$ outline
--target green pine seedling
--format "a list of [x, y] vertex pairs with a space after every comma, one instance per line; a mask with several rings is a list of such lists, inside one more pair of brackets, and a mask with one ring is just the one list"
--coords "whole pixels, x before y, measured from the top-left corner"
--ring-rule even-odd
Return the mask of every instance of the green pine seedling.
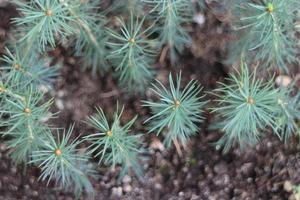
[[278, 103], [280, 107], [279, 111], [276, 115], [276, 126], [274, 130], [274, 132], [278, 132], [284, 140], [286, 143], [290, 137], [294, 134], [298, 136], [299, 136], [300, 132], [298, 122], [300, 119], [300, 94], [298, 90], [296, 94], [295, 95], [292, 86], [288, 86], [287, 88], [285, 87], [281, 87], [278, 94]]
[[37, 150], [40, 146], [41, 142], [44, 138], [48, 131], [48, 127], [44, 125], [40, 120], [47, 117], [52, 117], [49, 113], [49, 109], [53, 101], [43, 102], [43, 94], [36, 91], [31, 87], [26, 90], [21, 90], [23, 94], [18, 94], [13, 90], [1, 83], [0, 90], [3, 92], [0, 92], [0, 98], [4, 98], [0, 109], [1, 116], [4, 116], [0, 123], [0, 128], [5, 128], [1, 135], [7, 137], [6, 144], [7, 142], [8, 146], [14, 148], [14, 151], [12, 151], [12, 158], [18, 163], [24, 162], [25, 164], [29, 160], [33, 150]]
[[28, 2], [18, 1], [20, 0], [13, 0], [17, 7], [17, 10], [21, 13], [20, 17], [14, 19], [14, 21], [20, 29], [21, 34], [24, 34], [20, 40], [32, 44], [38, 45], [38, 49], [41, 51], [45, 51], [48, 44], [52, 47], [55, 47], [56, 43], [56, 37], [65, 38], [70, 35], [76, 32], [73, 26], [69, 23], [75, 20], [74, 16], [70, 15], [69, 9], [61, 2], [65, 0], [32, 0]]
[[35, 53], [25, 55], [23, 53], [26, 49], [17, 46], [14, 54], [7, 49], [7, 54], [2, 59], [4, 62], [2, 67], [0, 67], [0, 114], [1, 119], [0, 126], [3, 130], [1, 133], [9, 147], [13, 148], [11, 155], [13, 160], [18, 163], [22, 162], [26, 164], [30, 160], [32, 152], [41, 148], [42, 141], [49, 132], [49, 127], [42, 120], [54, 117], [49, 111], [49, 109], [52, 104], [52, 100], [46, 101], [44, 99], [44, 94], [37, 89], [40, 84], [51, 87], [51, 83], [57, 75], [57, 67], [48, 68], [49, 62], [39, 58]]
[[274, 80], [272, 79], [266, 83], [261, 80], [256, 79], [255, 72], [250, 75], [247, 66], [242, 66], [242, 72], [237, 74], [231, 74], [228, 79], [228, 83], [220, 83], [220, 88], [216, 89], [213, 94], [215, 94], [217, 98], [216, 102], [218, 103], [212, 110], [213, 113], [217, 113], [218, 120], [221, 120], [216, 126], [221, 128], [224, 133], [221, 139], [217, 142], [218, 146], [224, 146], [224, 152], [227, 152], [233, 144], [237, 143], [242, 147], [246, 144], [255, 145], [261, 136], [260, 130], [266, 130], [267, 127], [276, 128], [276, 121], [274, 113], [279, 112], [279, 106], [277, 98], [278, 90], [274, 88]]
[[149, 123], [150, 128], [149, 132], [157, 132], [158, 135], [165, 129], [166, 133], [166, 137], [164, 143], [168, 146], [170, 146], [171, 142], [175, 142], [179, 140], [184, 145], [192, 135], [196, 134], [199, 128], [199, 124], [198, 123], [202, 122], [203, 117], [202, 116], [203, 108], [206, 103], [202, 101], [202, 97], [199, 96], [201, 89], [199, 85], [193, 80], [188, 83], [182, 90], [181, 87], [181, 72], [176, 78], [175, 84], [170, 73], [169, 77], [169, 81], [170, 87], [167, 89], [162, 83], [157, 80], [157, 84], [152, 84], [152, 91], [157, 95], [159, 99], [157, 102], [149, 101], [145, 101], [143, 106], [148, 107], [151, 109], [152, 116], [145, 121], [145, 123]]
[[159, 47], [161, 48], [165, 46], [168, 50], [170, 57], [171, 62], [174, 63], [177, 59], [177, 55], [183, 52], [185, 46], [191, 44], [191, 39], [189, 35], [183, 25], [192, 21], [193, 16], [193, 6], [192, 1], [178, 0], [143, 0], [146, 4], [152, 7], [151, 15], [153, 13], [153, 20], [157, 21], [157, 25], [153, 29], [160, 34], [159, 39]]
[[110, 61], [118, 73], [120, 84], [122, 86], [126, 85], [129, 91], [134, 91], [143, 92], [148, 84], [153, 78], [153, 71], [150, 66], [154, 63], [154, 59], [155, 53], [153, 47], [154, 46], [153, 41], [148, 39], [151, 33], [151, 27], [143, 30], [144, 18], [140, 20], [132, 15], [128, 24], [125, 23], [123, 19], [118, 19], [118, 21], [121, 25], [120, 33], [116, 32], [112, 29], [108, 29], [108, 33], [111, 38], [110, 42], [107, 43], [112, 49], [111, 55], [108, 56], [109, 61]]
[[108, 121], [106, 116], [101, 108], [97, 108], [97, 113], [93, 116], [89, 117], [88, 124], [96, 129], [98, 132], [94, 134], [91, 134], [85, 137], [85, 140], [92, 142], [89, 147], [90, 153], [94, 154], [94, 157], [99, 157], [99, 164], [103, 161], [107, 165], [111, 165], [114, 169], [116, 165], [121, 165], [122, 169], [121, 171], [120, 178], [121, 178], [127, 173], [130, 168], [140, 177], [142, 176], [142, 168], [139, 163], [138, 155], [144, 152], [142, 146], [141, 135], [129, 135], [130, 129], [135, 121], [136, 117], [131, 120], [122, 126], [120, 120], [121, 117], [124, 110], [124, 106], [120, 111], [115, 112], [113, 120], [111, 124]]
[[29, 51], [35, 44], [40, 54], [47, 50], [49, 46], [53, 48], [57, 45], [57, 41], [66, 45], [75, 47], [75, 55], [84, 58], [83, 68], [90, 68], [94, 75], [99, 71], [101, 72], [107, 69], [107, 65], [105, 61], [106, 51], [105, 43], [107, 38], [104, 33], [103, 27], [106, 22], [105, 18], [99, 14], [99, 2], [93, 0], [89, 1], [73, 0], [33, 0], [26, 2], [14, 0], [18, 10], [21, 14], [21, 16], [14, 19], [14, 21], [17, 26], [20, 39], [18, 42], [25, 43]]
[[42, 172], [39, 179], [43, 181], [47, 181], [48, 185], [52, 179], [58, 186], [65, 189], [73, 191], [77, 197], [85, 190], [89, 195], [93, 195], [93, 187], [89, 179], [91, 177], [95, 175], [95, 171], [91, 167], [88, 162], [89, 154], [83, 151], [78, 148], [81, 142], [77, 138], [70, 142], [72, 134], [74, 125], [67, 130], [67, 132], [63, 130], [62, 137], [59, 130], [57, 130], [57, 142], [51, 133], [47, 135], [47, 140], [43, 140], [43, 147], [38, 150], [33, 152], [32, 159], [31, 163], [32, 163], [40, 167]]
[[232, 57], [236, 58], [243, 53], [250, 60], [262, 62], [261, 66], [268, 68], [268, 67], [272, 67], [288, 73], [288, 64], [297, 62], [296, 55], [298, 47], [296, 33], [296, 29], [297, 13], [300, 7], [300, 4], [298, 0], [283, 1], [281, 0], [272, 0], [266, 3], [263, 1], [253, 3], [254, 2], [249, 0], [241, 2], [236, 2], [237, 7], [236, 16], [239, 20], [237, 24], [237, 29], [240, 30], [241, 39], [233, 46], [233, 49], [231, 59], [236, 60]]
[[81, 57], [84, 70], [85, 69], [90, 69], [93, 75], [99, 72], [102, 73], [108, 70], [108, 65], [106, 61], [107, 50], [106, 43], [108, 38], [105, 32], [104, 27], [108, 20], [100, 13], [99, 1], [93, 0], [86, 1], [78, 0], [73, 0], [68, 3], [74, 5], [74, 9], [69, 12], [76, 17], [75, 23], [78, 27], [74, 38], [74, 42], [68, 40], [67, 43], [75, 44], [74, 48], [76, 52], [75, 51], [75, 55]]
[[6, 48], [7, 54], [6, 56], [5, 54], [1, 60], [4, 62], [2, 67], [0, 69], [5, 75], [2, 75], [10, 79], [14, 79], [11, 81], [21, 86], [25, 87], [30, 85], [37, 86], [42, 85], [47, 87], [51, 87], [55, 79], [59, 74], [57, 66], [49, 66], [51, 61], [50, 59], [40, 57], [37, 53], [33, 52], [30, 54], [25, 55], [23, 47], [19, 47], [15, 47], [14, 53], [7, 49]]

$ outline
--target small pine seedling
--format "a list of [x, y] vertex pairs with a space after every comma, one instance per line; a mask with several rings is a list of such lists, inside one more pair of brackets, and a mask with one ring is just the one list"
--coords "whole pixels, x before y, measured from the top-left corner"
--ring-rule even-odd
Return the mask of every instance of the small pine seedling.
[[14, 151], [12, 151], [12, 158], [18, 163], [24, 162], [26, 164], [30, 158], [32, 151], [39, 149], [44, 138], [48, 131], [48, 127], [44, 125], [40, 120], [44, 118], [49, 117], [49, 109], [52, 103], [52, 100], [43, 103], [43, 94], [38, 92], [32, 87], [25, 89], [19, 90], [22, 91], [21, 95], [17, 93], [15, 88], [10, 88], [8, 85], [2, 84], [0, 86], [0, 98], [4, 98], [0, 108], [1, 117], [4, 117], [1, 119], [0, 126], [1, 128], [5, 128], [5, 132], [1, 132], [2, 136], [7, 137], [7, 141], [8, 146], [14, 148]]
[[154, 57], [155, 53], [153, 50], [154, 42], [148, 39], [148, 38], [151, 33], [151, 27], [144, 30], [142, 27], [145, 19], [140, 20], [131, 15], [129, 24], [127, 26], [122, 18], [117, 20], [121, 25], [121, 29], [120, 33], [116, 32], [111, 29], [108, 29], [108, 33], [111, 37], [111, 41], [107, 43], [112, 49], [111, 55], [107, 56], [109, 60], [115, 68], [119, 76], [120, 85], [124, 86], [125, 85], [127, 86], [129, 91], [134, 91], [143, 92], [145, 88], [148, 83], [153, 77], [153, 71], [150, 66], [154, 63]]
[[64, 6], [63, 2], [64, 0], [37, 0], [26, 2], [15, 0], [14, 1], [17, 7], [17, 10], [21, 13], [20, 17], [14, 19], [14, 21], [19, 28], [20, 34], [24, 35], [20, 40], [20, 41], [38, 45], [39, 51], [45, 51], [47, 44], [55, 48], [56, 40], [57, 36], [62, 39], [76, 32], [76, 29], [69, 24], [76, 19], [72, 16], [71, 16], [69, 12], [69, 8]]
[[92, 134], [85, 137], [86, 140], [91, 142], [91, 145], [89, 146], [90, 152], [96, 156], [94, 157], [100, 157], [99, 164], [103, 161], [106, 165], [111, 165], [114, 169], [116, 165], [120, 164], [122, 168], [121, 172], [120, 177], [121, 178], [126, 174], [131, 167], [140, 178], [142, 175], [142, 169], [139, 164], [138, 157], [140, 153], [144, 151], [141, 147], [142, 143], [141, 139], [141, 135], [128, 135], [131, 127], [135, 121], [136, 117], [131, 120], [122, 126], [120, 121], [124, 108], [124, 106], [119, 113], [118, 108], [115, 114], [111, 125], [110, 125], [102, 109], [100, 108], [97, 109], [97, 114], [93, 116], [89, 117], [88, 123], [97, 130], [100, 132]]
[[288, 86], [287, 88], [285, 87], [281, 87], [278, 94], [278, 103], [280, 107], [279, 111], [276, 115], [276, 126], [274, 132], [278, 132], [284, 140], [286, 143], [290, 137], [294, 134], [298, 136], [299, 136], [300, 132], [298, 122], [300, 119], [300, 94], [297, 90], [295, 95], [292, 86]]
[[153, 7], [151, 12], [153, 15], [153, 19], [157, 21], [155, 28], [155, 32], [157, 32], [160, 34], [159, 39], [159, 44], [160, 48], [164, 46], [168, 49], [171, 61], [173, 64], [176, 60], [178, 53], [182, 53], [185, 46], [191, 44], [191, 39], [189, 35], [184, 27], [182, 27], [183, 24], [191, 22], [193, 17], [193, 6], [192, 1], [178, 0], [155, 0], [157, 1], [149, 0], [142, 0], [147, 4]]
[[17, 48], [16, 46], [14, 54], [7, 49], [7, 54], [0, 60], [4, 61], [3, 65], [0, 69], [0, 114], [1, 119], [0, 123], [0, 127], [4, 129], [1, 133], [9, 147], [13, 148], [11, 155], [14, 161], [18, 163], [22, 162], [26, 164], [30, 161], [32, 152], [41, 148], [42, 141], [49, 132], [49, 128], [42, 120], [53, 117], [53, 114], [49, 113], [49, 109], [52, 104], [52, 100], [46, 101], [44, 99], [44, 94], [38, 90], [38, 86], [42, 85], [51, 87], [51, 83], [57, 74], [57, 68], [54, 67], [48, 68], [49, 62], [39, 58], [36, 54], [28, 54], [24, 56], [25, 49], [23, 47]]
[[42, 85], [47, 87], [51, 87], [55, 79], [59, 74], [57, 66], [49, 66], [51, 61], [50, 59], [40, 58], [39, 55], [34, 52], [30, 54], [24, 55], [26, 54], [25, 49], [21, 46], [17, 46], [13, 52], [6, 48], [7, 53], [1, 60], [4, 62], [2, 67], [0, 69], [5, 74], [4, 76], [9, 79], [14, 83], [18, 83], [20, 86], [25, 87], [30, 85], [33, 86], [38, 86]]
[[57, 185], [65, 189], [69, 190], [73, 190], [76, 196], [79, 196], [84, 189], [89, 195], [93, 195], [93, 187], [88, 177], [91, 177], [95, 175], [95, 172], [89, 164], [88, 160], [89, 158], [89, 154], [77, 148], [80, 142], [77, 137], [74, 141], [70, 141], [74, 126], [72, 126], [60, 136], [59, 131], [57, 129], [58, 137], [58, 141], [56, 141], [54, 137], [51, 133], [47, 135], [47, 140], [43, 140], [43, 147], [38, 150], [33, 152], [32, 159], [31, 163], [37, 165], [41, 168], [42, 172], [39, 179], [43, 181], [47, 180], [47, 185], [53, 179]]
[[152, 90], [159, 98], [159, 102], [144, 101], [144, 106], [149, 107], [151, 110], [152, 116], [145, 121], [145, 123], [150, 122], [150, 128], [149, 132], [157, 131], [158, 134], [162, 132], [165, 128], [167, 132], [164, 142], [167, 146], [170, 146], [171, 142], [175, 142], [179, 140], [184, 145], [192, 134], [193, 136], [198, 130], [198, 123], [202, 121], [202, 116], [203, 108], [206, 103], [202, 101], [198, 95], [201, 91], [200, 86], [193, 80], [189, 82], [183, 90], [181, 90], [181, 72], [176, 78], [175, 84], [170, 73], [169, 80], [170, 88], [168, 89], [160, 82], [157, 79], [157, 84], [152, 84], [153, 87]]
[[217, 118], [222, 121], [216, 125], [226, 132], [221, 139], [217, 142], [218, 146], [224, 146], [224, 152], [227, 152], [233, 144], [238, 143], [241, 147], [245, 144], [249, 144], [251, 145], [256, 144], [260, 136], [260, 130], [263, 129], [265, 130], [268, 125], [274, 129], [276, 126], [276, 120], [274, 114], [279, 111], [277, 96], [278, 90], [274, 88], [274, 82], [272, 78], [268, 83], [263, 83], [262, 80], [257, 80], [255, 77], [255, 73], [250, 74], [246, 65], [242, 67], [242, 73], [236, 74], [238, 75], [231, 74], [227, 84], [223, 83], [220, 83], [221, 87], [215, 90], [214, 93], [218, 98], [216, 101], [219, 105], [212, 109], [212, 112], [217, 113]]
[[76, 33], [74, 40], [75, 45], [74, 48], [76, 52], [75, 55], [81, 57], [84, 69], [91, 69], [92, 74], [94, 75], [98, 72], [102, 73], [108, 70], [106, 59], [107, 52], [106, 43], [108, 38], [105, 33], [104, 26], [107, 21], [105, 17], [100, 13], [99, 9], [99, 2], [94, 0], [85, 1], [79, 0], [72, 0], [71, 2], [74, 6], [74, 10], [71, 10], [73, 15], [76, 16], [76, 24], [80, 27]]
[[287, 64], [294, 63], [296, 62], [297, 43], [296, 28], [297, 15], [300, 5], [298, 0], [283, 1], [281, 0], [272, 0], [267, 3], [263, 3], [266, 1], [260, 1], [253, 4], [253, 1], [247, 0], [236, 4], [239, 12], [236, 11], [238, 20], [237, 29], [241, 30], [241, 38], [233, 47], [233, 53], [231, 57], [235, 57], [239, 55], [243, 54], [255, 61], [260, 61], [264, 67], [271, 67], [279, 69], [279, 70], [288, 72]]
[[95, 74], [99, 71], [103, 71], [107, 66], [105, 61], [106, 51], [105, 43], [107, 38], [104, 33], [103, 27], [106, 22], [105, 18], [99, 14], [98, 1], [66, 0], [33, 0], [26, 2], [15, 0], [14, 1], [21, 16], [14, 19], [14, 21], [17, 26], [20, 39], [19, 43], [25, 43], [29, 50], [35, 45], [39, 53], [42, 53], [47, 50], [49, 45], [53, 48], [57, 45], [57, 40], [65, 45], [71, 43], [75, 47], [76, 55], [82, 57], [85, 61], [83, 66], [86, 68], [91, 68], [92, 73]]

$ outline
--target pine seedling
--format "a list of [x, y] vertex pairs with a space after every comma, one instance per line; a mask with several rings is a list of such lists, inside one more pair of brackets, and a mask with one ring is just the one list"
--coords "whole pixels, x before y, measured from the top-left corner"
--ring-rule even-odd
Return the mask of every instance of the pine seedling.
[[182, 91], [181, 88], [181, 72], [176, 78], [175, 84], [170, 73], [169, 80], [170, 88], [168, 89], [160, 82], [157, 79], [157, 84], [152, 84], [153, 87], [152, 90], [159, 98], [159, 102], [144, 101], [144, 106], [149, 107], [151, 110], [152, 116], [145, 121], [145, 123], [150, 122], [150, 128], [149, 132], [157, 132], [157, 134], [161, 133], [166, 128], [166, 137], [164, 143], [169, 147], [172, 141], [176, 143], [178, 140], [182, 143], [185, 144], [192, 135], [196, 134], [199, 128], [199, 124], [198, 123], [202, 122], [203, 117], [202, 116], [203, 108], [205, 104], [199, 94], [201, 90], [200, 86], [193, 80], [186, 85]]
[[227, 152], [233, 144], [237, 143], [242, 147], [246, 144], [252, 145], [256, 144], [261, 135], [260, 130], [265, 130], [267, 127], [276, 128], [276, 121], [274, 113], [279, 112], [278, 98], [277, 100], [278, 89], [274, 89], [274, 83], [273, 79], [266, 83], [261, 80], [256, 79], [255, 72], [250, 74], [246, 65], [247, 64], [241, 66], [242, 72], [237, 74], [231, 74], [228, 79], [228, 83], [220, 83], [220, 87], [213, 92], [219, 98], [215, 101], [219, 104], [211, 110], [218, 115], [217, 116], [220, 121], [216, 126], [221, 128], [224, 133], [221, 139], [217, 142], [218, 146], [224, 146], [224, 152]]
[[88, 194], [93, 195], [93, 188], [91, 183], [87, 177], [94, 176], [94, 170], [90, 167], [88, 162], [89, 154], [84, 151], [81, 151], [78, 147], [81, 142], [77, 138], [72, 141], [71, 142], [71, 138], [74, 126], [71, 126], [67, 131], [63, 130], [62, 137], [60, 134], [60, 130], [57, 129], [57, 141], [52, 134], [47, 134], [47, 140], [43, 141], [43, 145], [42, 149], [33, 152], [32, 159], [31, 163], [37, 165], [41, 168], [42, 172], [39, 178], [39, 180], [46, 181], [48, 185], [52, 179], [58, 186], [67, 190], [73, 190], [76, 196], [80, 195], [84, 189]]
[[[98, 72], [102, 73], [107, 70], [108, 66], [106, 59], [107, 52], [106, 43], [108, 38], [104, 30], [104, 26], [106, 23], [106, 18], [100, 14], [99, 9], [99, 2], [94, 0], [85, 1], [79, 0], [73, 0], [68, 3], [73, 4], [75, 8], [70, 13], [77, 17], [75, 22], [78, 26], [74, 40], [75, 46], [74, 46], [76, 53], [75, 55], [81, 57], [83, 61], [83, 65], [84, 69], [91, 69], [93, 76]], [[72, 43], [72, 41], [67, 41]]]
[[105, 62], [106, 49], [105, 45], [106, 37], [104, 36], [103, 25], [105, 22], [104, 18], [98, 13], [98, 1], [66, 0], [33, 0], [26, 2], [14, 0], [17, 6], [18, 11], [20, 11], [21, 17], [14, 18], [14, 21], [18, 27], [18, 31], [21, 38], [19, 41], [26, 44], [29, 51], [33, 44], [37, 45], [38, 52], [42, 53], [42, 52], [46, 51], [48, 46], [54, 48], [57, 44], [57, 40], [64, 44], [73, 43], [75, 48], [76, 55], [81, 57], [85, 60], [84, 64], [84, 68], [91, 68], [93, 75], [107, 66]]
[[112, 49], [111, 55], [107, 57], [117, 71], [119, 78], [120, 85], [126, 85], [129, 91], [136, 91], [140, 92], [144, 91], [146, 86], [153, 77], [153, 71], [150, 66], [154, 63], [154, 57], [155, 53], [153, 47], [153, 41], [148, 39], [151, 33], [151, 27], [144, 30], [142, 27], [144, 22], [144, 18], [140, 20], [131, 15], [130, 21], [128, 25], [126, 25], [123, 19], [118, 19], [118, 21], [121, 25], [121, 29], [120, 33], [116, 32], [112, 29], [108, 29], [108, 33], [111, 37], [111, 41], [107, 43]]
[[21, 47], [15, 47], [14, 53], [7, 49], [6, 48], [7, 54], [1, 59], [4, 61], [3, 65], [0, 69], [4, 74], [3, 75], [14, 79], [12, 82], [17, 83], [21, 86], [25, 87], [29, 85], [37, 86], [42, 85], [49, 87], [51, 87], [56, 77], [59, 75], [57, 66], [49, 66], [51, 61], [51, 60], [46, 58], [42, 58], [34, 52], [25, 56], [24, 49]]
[[42, 103], [44, 94], [38, 92], [31, 87], [26, 90], [24, 94], [20, 95], [13, 91], [5, 90], [4, 93], [8, 94], [9, 98], [8, 97], [5, 99], [7, 103], [6, 104], [5, 109], [0, 112], [3, 114], [9, 115], [9, 117], [0, 123], [10, 127], [6, 132], [7, 134], [14, 130], [15, 128], [19, 126], [28, 124], [33, 123], [40, 120], [40, 119], [48, 116], [48, 112], [50, 107], [52, 103], [52, 100], [48, 101], [49, 102]]
[[12, 149], [10, 155], [13, 161], [18, 164], [22, 163], [27, 165], [30, 161], [32, 157], [31, 157], [33, 152], [41, 149], [43, 145], [43, 143], [46, 139], [46, 137], [49, 133], [49, 127], [44, 124], [34, 121], [36, 122], [31, 122], [26, 125], [27, 124], [21, 124], [19, 125], [14, 129], [8, 133], [2, 134], [8, 139], [4, 140], [8, 147]]
[[39, 93], [31, 87], [26, 90], [19, 90], [24, 93], [18, 95], [17, 90], [13, 90], [3, 84], [2, 87], [1, 98], [3, 98], [3, 103], [1, 107], [1, 114], [3, 118], [0, 123], [0, 127], [5, 129], [5, 131], [1, 132], [1, 135], [7, 137], [7, 143], [9, 147], [13, 147], [15, 151], [12, 151], [12, 158], [18, 163], [22, 162], [26, 163], [30, 158], [32, 151], [38, 149], [40, 146], [41, 142], [47, 133], [48, 129], [40, 120], [44, 118], [49, 117], [49, 109], [52, 103], [51, 100], [47, 102], [42, 102], [43, 98], [43, 94]]
[[298, 122], [300, 119], [300, 94], [297, 90], [297, 92], [295, 95], [292, 86], [288, 86], [287, 88], [282, 86], [279, 90], [278, 97], [278, 103], [280, 107], [280, 109], [276, 115], [276, 126], [274, 130], [274, 132], [276, 132], [281, 135], [281, 139], [282, 137], [286, 143], [290, 137], [294, 134], [298, 136], [299, 136], [300, 131], [299, 127]]
[[189, 35], [183, 25], [192, 21], [193, 7], [192, 1], [180, 0], [142, 0], [153, 8], [152, 9], [153, 18], [158, 21], [155, 27], [155, 32], [158, 32], [160, 34], [159, 39], [159, 47], [161, 48], [165, 46], [168, 50], [170, 57], [171, 62], [174, 63], [176, 60], [178, 52], [179, 54], [183, 51], [185, 46], [191, 44], [191, 39]]
[[82, 30], [76, 42], [75, 47], [76, 52], [75, 55], [80, 57], [82, 61], [83, 65], [83, 69], [86, 70], [90, 69], [92, 73], [92, 75], [96, 75], [98, 72], [102, 73], [108, 70], [108, 64], [106, 60], [107, 52], [106, 43], [108, 39], [107, 35], [104, 33], [102, 24], [96, 23], [98, 24], [93, 25], [92, 31], [96, 36], [96, 42], [93, 42]]
[[266, 67], [272, 67], [279, 70], [288, 72], [288, 64], [295, 63], [296, 61], [297, 47], [296, 28], [297, 14], [300, 7], [299, 1], [295, 0], [286, 1], [278, 0], [272, 0], [268, 2], [260, 1], [255, 3], [249, 0], [244, 2], [236, 3], [238, 5], [237, 17], [239, 21], [237, 24], [237, 29], [241, 31], [241, 38], [232, 48], [237, 50], [233, 52], [233, 57], [243, 54], [248, 55], [252, 60], [261, 62]]
[[27, 163], [30, 159], [32, 152], [40, 148], [43, 140], [48, 132], [48, 127], [41, 120], [53, 116], [49, 113], [49, 109], [53, 101], [51, 100], [44, 102], [44, 95], [40, 92], [37, 91], [37, 85], [42, 84], [49, 85], [57, 72], [55, 68], [49, 68], [44, 66], [45, 64], [43, 61], [39, 60], [32, 54], [25, 58], [22, 55], [17, 47], [14, 55], [7, 49], [7, 56], [3, 56], [4, 66], [0, 68], [1, 77], [0, 80], [0, 97], [1, 101], [0, 108], [1, 117], [0, 126], [4, 130], [0, 133], [6, 139], [5, 142], [9, 147], [14, 149], [11, 153], [12, 159], [17, 163]]
[[103, 161], [107, 165], [111, 165], [114, 169], [116, 165], [121, 165], [122, 169], [121, 171], [120, 178], [121, 178], [127, 173], [130, 168], [140, 177], [142, 176], [142, 169], [139, 163], [138, 158], [139, 154], [145, 152], [141, 147], [142, 143], [141, 139], [141, 135], [129, 135], [129, 131], [136, 119], [136, 117], [131, 120], [122, 126], [120, 120], [121, 117], [124, 110], [124, 106], [121, 110], [114, 113], [114, 117], [112, 122], [110, 125], [102, 109], [100, 108], [97, 109], [97, 114], [93, 116], [89, 117], [88, 123], [98, 131], [97, 133], [86, 136], [85, 140], [92, 142], [89, 148], [90, 152], [96, 157], [100, 157], [99, 164]]
[[70, 24], [71, 21], [75, 20], [73, 15], [72, 17], [69, 12], [69, 8], [62, 3], [65, 0], [32, 0], [28, 2], [18, 1], [20, 0], [13, 0], [17, 7], [17, 10], [21, 13], [20, 17], [14, 19], [14, 21], [19, 28], [20, 28], [20, 32], [24, 34], [20, 40], [22, 42], [26, 42], [32, 46], [32, 44], [37, 45], [40, 52], [46, 51], [46, 46], [49, 45], [52, 47], [55, 47], [56, 41], [56, 37], [65, 38], [75, 32], [75, 29]]

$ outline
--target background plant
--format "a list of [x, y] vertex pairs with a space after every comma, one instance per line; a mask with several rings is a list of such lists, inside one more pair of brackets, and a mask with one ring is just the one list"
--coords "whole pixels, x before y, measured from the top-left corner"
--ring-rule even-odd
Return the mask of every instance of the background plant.
[[286, 143], [290, 137], [294, 134], [294, 135], [298, 136], [300, 132], [298, 123], [300, 118], [300, 105], [299, 103], [300, 99], [300, 95], [299, 91], [294, 89], [293, 85], [289, 85], [288, 87], [280, 87], [278, 97], [278, 103], [280, 107], [280, 109], [277, 115], [276, 125], [277, 125], [275, 129], [274, 128], [274, 132], [278, 132], [284, 140]]
[[288, 71], [288, 65], [297, 62], [296, 56], [298, 45], [295, 41], [297, 41], [296, 36], [296, 23], [299, 18], [298, 14], [299, 2], [295, 0], [287, 1], [276, 0], [266, 1], [242, 1], [236, 0], [234, 4], [234, 13], [237, 20], [235, 27], [239, 32], [240, 38], [232, 48], [231, 59], [236, 60], [240, 55], [244, 54], [249, 61], [260, 61], [262, 67], [267, 68], [271, 67], [287, 72]]
[[98, 1], [64, 0], [42, 0], [40, 1], [34, 0], [27, 2], [16, 0], [14, 1], [21, 16], [14, 19], [15, 24], [18, 26], [18, 30], [19, 42], [23, 43], [30, 48], [35, 44], [39, 53], [49, 50], [49, 46], [53, 48], [57, 45], [57, 40], [61, 43], [70, 43], [75, 44], [76, 55], [85, 59], [85, 68], [91, 68], [93, 73], [93, 74], [107, 67], [105, 61], [106, 50], [105, 45], [106, 38], [101, 30], [105, 23], [105, 19], [98, 11]]
[[185, 46], [191, 44], [191, 39], [187, 31], [183, 26], [183, 25], [192, 21], [193, 7], [192, 1], [178, 0], [158, 0], [154, 1], [150, 0], [143, 0], [146, 4], [152, 7], [151, 13], [153, 16], [153, 20], [158, 21], [154, 29], [154, 30], [159, 33], [159, 47], [162, 48], [165, 46], [168, 50], [170, 57], [171, 62], [175, 63], [178, 53], [180, 54], [184, 50]]

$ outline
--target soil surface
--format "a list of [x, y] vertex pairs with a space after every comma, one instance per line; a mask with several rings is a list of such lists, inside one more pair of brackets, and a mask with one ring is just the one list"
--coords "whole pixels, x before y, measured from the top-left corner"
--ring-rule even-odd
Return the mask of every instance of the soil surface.
[[[257, 146], [240, 150], [237, 146], [225, 155], [212, 144], [219, 139], [222, 133], [209, 131], [208, 127], [212, 120], [212, 116], [206, 111], [206, 120], [197, 136], [193, 137], [191, 141], [183, 151], [183, 155], [179, 156], [174, 146], [165, 150], [161, 143], [162, 137], [149, 134], [145, 134], [145, 147], [150, 149], [146, 160], [141, 161], [145, 171], [144, 180], [138, 180], [133, 176], [125, 176], [121, 182], [117, 182], [119, 168], [114, 171], [108, 167], [102, 166], [98, 168], [100, 176], [93, 180], [97, 200], [117, 199], [140, 200], [183, 200], [187, 199], [198, 200], [277, 200], [294, 199], [292, 192], [292, 186], [300, 183], [300, 158], [298, 141], [294, 137], [288, 145], [284, 145], [278, 138], [266, 132], [265, 136]], [[101, 106], [106, 113], [112, 113], [116, 106], [117, 101], [125, 106], [126, 111], [121, 119], [125, 121], [137, 114], [142, 117], [136, 123], [133, 132], [145, 132], [145, 127], [141, 124], [150, 111], [141, 107], [140, 100], [149, 98], [150, 93], [146, 91], [146, 96], [136, 95], [127, 95], [126, 91], [119, 88], [116, 83], [116, 79], [109, 73], [102, 77], [92, 77], [89, 72], [82, 72], [77, 58], [73, 57], [71, 52], [62, 48], [58, 48], [50, 54], [55, 57], [57, 62], [63, 63], [61, 69], [61, 75], [57, 80], [53, 91], [49, 91], [49, 96], [54, 97], [55, 101], [52, 112], [60, 111], [58, 118], [51, 120], [50, 124], [56, 127], [67, 127], [75, 122], [75, 135], [85, 135], [94, 131], [86, 126], [84, 122], [89, 115], [93, 114], [95, 106]], [[220, 16], [210, 12], [204, 15], [206, 20], [203, 25], [193, 24], [188, 28], [195, 42], [181, 55], [177, 65], [172, 67], [159, 62], [155, 67], [158, 71], [157, 76], [161, 81], [166, 82], [169, 71], [175, 72], [182, 71], [183, 82], [187, 83], [190, 79], [197, 79], [207, 92], [217, 87], [217, 81], [223, 81], [231, 67], [221, 64], [226, 55], [226, 45], [230, 39], [228, 24], [220, 22]], [[57, 200], [75, 199], [73, 195], [62, 191], [51, 183], [48, 187], [44, 182], [38, 181], [40, 170], [30, 165], [24, 173], [24, 166], [15, 166], [9, 158], [9, 150], [0, 139], [0, 200], [30, 199]], [[10, 37], [10, 18], [17, 14], [12, 6], [0, 6], [0, 53], [4, 52], [4, 44]], [[88, 199], [84, 195], [81, 199]]]

